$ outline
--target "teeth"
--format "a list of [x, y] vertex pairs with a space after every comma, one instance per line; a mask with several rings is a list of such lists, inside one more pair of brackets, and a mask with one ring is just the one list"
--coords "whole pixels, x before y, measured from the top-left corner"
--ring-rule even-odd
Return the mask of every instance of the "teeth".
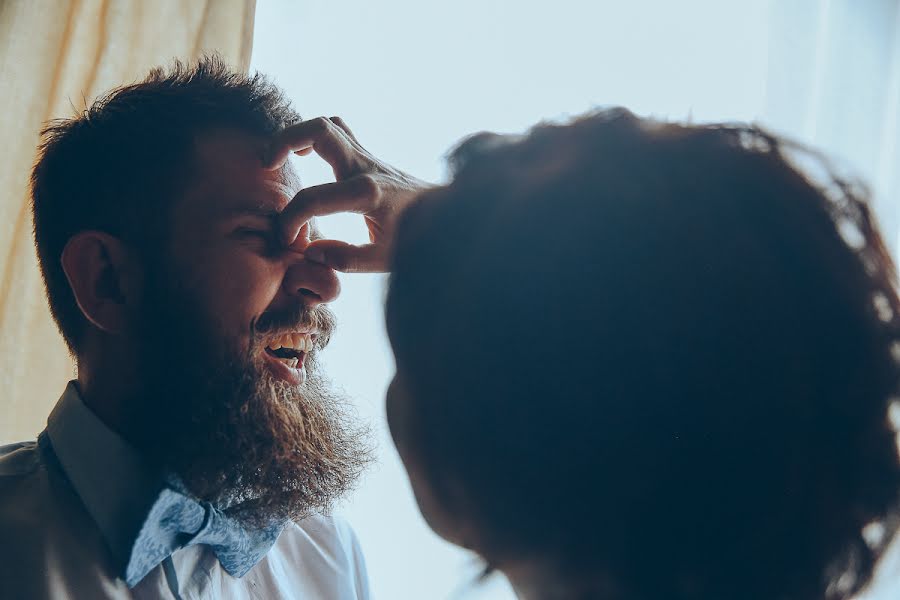
[[299, 359], [295, 358], [288, 360], [288, 366], [292, 368], [297, 368], [297, 367], [299, 363]]
[[268, 347], [274, 351], [283, 348], [291, 348], [299, 352], [310, 352], [314, 346], [314, 342], [311, 334], [285, 334], [277, 338], [273, 338]]

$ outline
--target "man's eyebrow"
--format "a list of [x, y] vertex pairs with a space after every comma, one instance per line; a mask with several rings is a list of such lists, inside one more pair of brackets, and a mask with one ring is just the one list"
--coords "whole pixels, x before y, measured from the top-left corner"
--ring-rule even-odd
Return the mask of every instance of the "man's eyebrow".
[[231, 210], [226, 213], [227, 217], [232, 218], [244, 216], [254, 216], [273, 220], [280, 215], [277, 211], [270, 208], [261, 207], [257, 208], [247, 207], [243, 207]]
[[[236, 218], [249, 216], [254, 217], [265, 218], [275, 225], [281, 213], [270, 208], [260, 207], [256, 208], [252, 207], [243, 207], [231, 210], [228, 214], [228, 218]], [[326, 238], [322, 233], [319, 227], [316, 225], [314, 219], [308, 223], [309, 240], [313, 241]]]

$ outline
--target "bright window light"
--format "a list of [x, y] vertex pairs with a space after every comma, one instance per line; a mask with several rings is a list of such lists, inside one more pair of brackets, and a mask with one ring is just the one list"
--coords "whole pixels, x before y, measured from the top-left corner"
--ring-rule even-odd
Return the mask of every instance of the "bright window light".
[[[540, 120], [561, 119], [601, 106], [624, 105], [640, 115], [675, 119], [752, 121], [766, 118], [773, 110], [767, 85], [772, 81], [769, 40], [773, 7], [767, 0], [630, 0], [490, 1], [423, 2], [419, 0], [269, 0], [258, 3], [252, 67], [268, 75], [286, 91], [303, 118], [338, 115], [345, 119], [363, 145], [380, 158], [420, 178], [439, 183], [446, 178], [443, 156], [463, 136], [481, 130], [519, 133]], [[379, 444], [379, 461], [341, 511], [357, 530], [365, 551], [375, 597], [395, 600], [433, 598], [513, 598], [505, 582], [496, 579], [484, 585], [471, 584], [479, 569], [473, 558], [435, 537], [421, 519], [386, 428], [382, 400], [394, 367], [383, 328], [383, 277], [352, 275], [341, 277], [343, 293], [333, 306], [339, 318], [338, 332], [324, 358], [331, 378], [355, 400], [362, 418], [372, 422]], [[362, 222], [352, 216], [334, 216], [319, 221], [326, 235], [356, 242], [367, 240]], [[296, 160], [305, 186], [332, 180], [329, 167], [313, 156]]]

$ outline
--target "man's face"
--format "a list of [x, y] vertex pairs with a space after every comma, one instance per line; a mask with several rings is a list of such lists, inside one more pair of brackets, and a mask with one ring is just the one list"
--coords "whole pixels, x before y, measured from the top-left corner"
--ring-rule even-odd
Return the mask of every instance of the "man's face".
[[[305, 360], [320, 337], [326, 342], [329, 331], [319, 331], [315, 324], [297, 318], [303, 314], [323, 314], [325, 305], [339, 295], [339, 283], [334, 271], [323, 265], [303, 260], [302, 253], [309, 241], [310, 231], [306, 227], [292, 248], [286, 248], [279, 242], [275, 228], [278, 215], [299, 190], [299, 182], [288, 165], [279, 171], [268, 171], [261, 168], [262, 141], [239, 133], [220, 132], [202, 137], [197, 145], [198, 181], [174, 210], [170, 251], [181, 269], [190, 294], [199, 302], [221, 336], [242, 348], [254, 345], [252, 350], [273, 378], [294, 385], [302, 384], [305, 378]], [[254, 331], [261, 334], [254, 339]]]
[[147, 374], [134, 410], [143, 432], [138, 442], [152, 459], [181, 478], [193, 493], [256, 522], [297, 517], [328, 505], [349, 488], [368, 458], [361, 431], [347, 419], [342, 399], [335, 395], [317, 368], [317, 354], [331, 336], [335, 320], [324, 304], [336, 298], [340, 288], [335, 273], [325, 266], [304, 261], [301, 252], [309, 241], [308, 227], [290, 249], [277, 241], [276, 219], [300, 187], [290, 171], [267, 171], [260, 168], [264, 141], [244, 134], [224, 131], [204, 136], [198, 141], [193, 182], [172, 209], [168, 238], [158, 258], [147, 259], [147, 279], [136, 344], [140, 348], [142, 372]]

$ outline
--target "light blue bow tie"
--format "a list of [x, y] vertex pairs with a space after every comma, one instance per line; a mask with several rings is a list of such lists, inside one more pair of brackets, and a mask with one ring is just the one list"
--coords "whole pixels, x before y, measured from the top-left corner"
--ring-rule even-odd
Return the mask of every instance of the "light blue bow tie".
[[207, 502], [200, 502], [179, 491], [166, 486], [161, 492], [151, 509], [135, 541], [125, 572], [125, 579], [129, 588], [133, 588], [155, 567], [180, 548], [203, 543], [211, 547], [223, 568], [232, 576], [239, 578], [246, 574], [268, 551], [276, 541], [285, 524], [281, 522], [259, 530], [248, 529]]

